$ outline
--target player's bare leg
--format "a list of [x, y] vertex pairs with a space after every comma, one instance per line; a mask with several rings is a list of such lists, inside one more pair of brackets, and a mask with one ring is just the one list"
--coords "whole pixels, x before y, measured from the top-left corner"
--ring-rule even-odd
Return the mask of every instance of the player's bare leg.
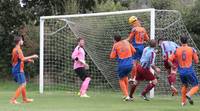
[[121, 77], [119, 81], [120, 87], [124, 97], [124, 101], [129, 101], [130, 99], [129, 95], [128, 94], [128, 77], [126, 76], [122, 78]]

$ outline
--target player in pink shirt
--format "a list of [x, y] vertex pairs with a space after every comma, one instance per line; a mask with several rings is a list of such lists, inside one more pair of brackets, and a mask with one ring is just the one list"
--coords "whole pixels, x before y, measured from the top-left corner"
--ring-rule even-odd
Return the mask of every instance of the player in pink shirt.
[[90, 74], [89, 76], [86, 72], [86, 69], [89, 69], [89, 65], [85, 62], [85, 53], [84, 48], [85, 42], [83, 38], [78, 38], [78, 44], [74, 50], [72, 54], [72, 58], [74, 61], [74, 65], [73, 67], [75, 71], [80, 78], [83, 82], [80, 89], [80, 97], [89, 97], [86, 93], [89, 85], [90, 79], [91, 81]]

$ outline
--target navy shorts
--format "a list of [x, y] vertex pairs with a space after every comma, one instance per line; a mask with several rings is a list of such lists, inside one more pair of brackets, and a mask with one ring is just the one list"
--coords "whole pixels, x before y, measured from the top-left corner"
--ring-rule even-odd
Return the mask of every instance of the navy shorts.
[[189, 85], [195, 86], [199, 84], [198, 81], [197, 77], [194, 71], [193, 73], [189, 74], [180, 74], [180, 78], [182, 83], [186, 85], [191, 84]]
[[16, 83], [20, 84], [26, 83], [26, 78], [24, 73], [21, 72], [19, 73], [14, 74], [14, 78], [15, 82], [18, 82]]
[[128, 75], [131, 71], [133, 66], [131, 63], [130, 65], [118, 66], [118, 72], [117, 70], [119, 78], [124, 78], [122, 77], [128, 76]]

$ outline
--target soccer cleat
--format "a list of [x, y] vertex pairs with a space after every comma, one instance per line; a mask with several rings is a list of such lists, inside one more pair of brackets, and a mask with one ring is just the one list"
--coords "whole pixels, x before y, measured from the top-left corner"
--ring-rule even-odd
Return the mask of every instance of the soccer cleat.
[[187, 104], [184, 102], [182, 102], [181, 105], [184, 106]]
[[23, 103], [29, 103], [34, 101], [34, 99], [29, 99], [27, 98], [23, 100]]
[[134, 97], [130, 97], [130, 101], [134, 101]]
[[84, 95], [80, 95], [80, 97], [87, 98], [91, 97], [86, 94], [82, 94]]
[[127, 96], [123, 96], [122, 99], [124, 100], [126, 97]]
[[12, 100], [10, 100], [10, 104], [19, 104], [21, 103], [14, 99]]
[[192, 98], [187, 95], [186, 94], [186, 98], [187, 98], [189, 103], [192, 105], [194, 104], [194, 103], [192, 99]]
[[147, 97], [146, 95], [141, 95], [141, 98], [142, 96], [144, 100], [149, 101], [150, 101]]
[[123, 101], [130, 101], [130, 97], [128, 96], [126, 97], [125, 97]]

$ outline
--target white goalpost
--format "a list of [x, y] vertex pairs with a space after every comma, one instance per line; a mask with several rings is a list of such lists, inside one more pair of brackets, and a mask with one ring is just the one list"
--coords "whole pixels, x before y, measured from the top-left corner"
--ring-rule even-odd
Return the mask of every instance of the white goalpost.
[[[113, 15], [126, 14], [137, 13], [141, 13], [145, 12], [150, 13], [150, 35], [151, 39], [154, 39], [155, 33], [155, 9], [142, 9], [138, 10], [131, 10], [125, 11], [109, 12], [97, 13], [87, 14], [83, 14], [69, 15], [53, 16], [49, 16], [41, 17], [40, 20], [40, 78], [39, 89], [40, 93], [43, 93], [44, 91], [44, 67], [43, 69], [44, 65], [44, 39], [45, 33], [44, 35], [45, 29], [44, 24], [45, 20], [50, 19], [54, 19], [65, 20], [63, 19], [67, 20], [69, 18], [74, 18], [87, 17], [102, 16]], [[153, 91], [152, 89], [151, 93], [152, 91], [151, 96], [153, 96]]]
[[[130, 16], [137, 16], [141, 21], [142, 26], [146, 29], [151, 39], [163, 38], [174, 41], [179, 43], [179, 37], [182, 35], [188, 35], [190, 38], [190, 44], [195, 47], [196, 47], [185, 26], [182, 20], [179, 12], [174, 10], [156, 10], [151, 8], [149, 9], [144, 9], [121, 11], [111, 12], [107, 12], [84, 14], [67, 15], [51, 16], [44, 16], [40, 17], [40, 69], [39, 88], [39, 92], [42, 93], [47, 90], [64, 90], [75, 91], [79, 88], [80, 82], [79, 78], [77, 77], [72, 68], [71, 53], [76, 44], [77, 37], [83, 37], [86, 41], [86, 45], [85, 49], [87, 53], [86, 60], [90, 66], [88, 73], [90, 73], [92, 77], [91, 86], [91, 90], [97, 91], [102, 90], [119, 90], [118, 78], [115, 69], [116, 65], [116, 61], [109, 60], [108, 56], [111, 50], [113, 42], [112, 38], [115, 33], [119, 33], [123, 38], [127, 38], [131, 30], [131, 28], [127, 21]], [[150, 90], [150, 97], [154, 97], [154, 93], [157, 94], [166, 94], [169, 92], [166, 72], [163, 67], [162, 57], [159, 53], [156, 59], [156, 64], [161, 67], [162, 73], [159, 82], [155, 89]], [[144, 84], [141, 84], [138, 89], [144, 88]], [[180, 82], [178, 82], [176, 86], [180, 86]]]

